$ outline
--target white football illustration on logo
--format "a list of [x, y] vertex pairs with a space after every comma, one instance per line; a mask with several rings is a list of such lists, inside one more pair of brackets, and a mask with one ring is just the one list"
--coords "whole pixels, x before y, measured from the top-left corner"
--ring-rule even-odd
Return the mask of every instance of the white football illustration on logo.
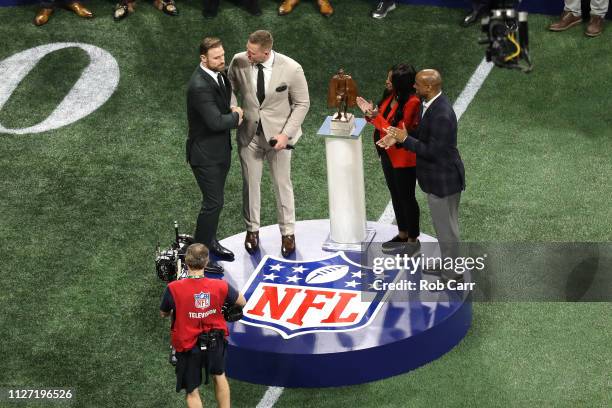
[[349, 265], [327, 265], [319, 268], [309, 273], [305, 279], [305, 283], [315, 284], [319, 284], [326, 283], [338, 280], [344, 277], [349, 271]]

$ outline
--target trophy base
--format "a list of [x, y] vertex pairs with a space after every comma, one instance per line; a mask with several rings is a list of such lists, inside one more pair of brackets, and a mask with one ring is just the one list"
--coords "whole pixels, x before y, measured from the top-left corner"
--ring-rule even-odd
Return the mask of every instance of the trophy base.
[[350, 136], [355, 128], [355, 119], [353, 114], [347, 113], [346, 115], [342, 114], [340, 118], [338, 118], [336, 113], [332, 118], [330, 126], [330, 132], [332, 135], [345, 136]]
[[322, 245], [322, 249], [325, 251], [337, 251], [360, 252], [366, 252], [373, 240], [376, 234], [376, 229], [369, 226], [366, 229], [366, 235], [362, 242], [352, 243], [341, 243], [334, 241], [329, 233]]

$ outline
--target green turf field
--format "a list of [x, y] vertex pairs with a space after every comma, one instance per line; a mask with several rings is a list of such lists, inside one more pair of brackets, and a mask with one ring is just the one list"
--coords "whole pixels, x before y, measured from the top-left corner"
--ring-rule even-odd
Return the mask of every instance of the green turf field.
[[[388, 66], [399, 61], [410, 62], [418, 68], [435, 67], [443, 74], [445, 91], [454, 101], [484, 55], [477, 28], [462, 29], [458, 25], [462, 10], [401, 6], [382, 22], [369, 18], [370, 0], [336, 0], [336, 15], [324, 20], [311, 2], [304, 2], [289, 17], [276, 16], [277, 1], [262, 0], [263, 16], [255, 19], [230, 1], [222, 1], [222, 10], [216, 20], [203, 20], [199, 1], [177, 2], [182, 15], [172, 19], [141, 0], [136, 13], [118, 24], [111, 19], [112, 1], [91, 0], [87, 3], [98, 17], [89, 22], [61, 10], [44, 27], [32, 26], [35, 6], [0, 8], [0, 60], [32, 47], [55, 42], [82, 42], [107, 50], [118, 61], [121, 77], [115, 94], [94, 113], [68, 126], [38, 134], [0, 134], [0, 246], [3, 258], [0, 297], [0, 387], [68, 387], [76, 389], [75, 407], [183, 407], [183, 396], [174, 392], [174, 374], [167, 362], [168, 322], [159, 318], [158, 305], [164, 286], [154, 275], [153, 252], [158, 239], [166, 246], [172, 239], [172, 220], [179, 220], [185, 232], [192, 232], [201, 196], [184, 158], [186, 84], [198, 60], [198, 43], [204, 35], [218, 35], [223, 39], [228, 57], [243, 49], [249, 32], [264, 27], [275, 34], [275, 48], [302, 63], [309, 83], [312, 104], [292, 167], [298, 220], [328, 218], [324, 142], [314, 134], [329, 110], [325, 105], [328, 79], [340, 65], [355, 76], [363, 96], [379, 98]], [[566, 33], [549, 33], [545, 29], [552, 17], [531, 15], [530, 40], [535, 69], [530, 75], [494, 69], [459, 123], [459, 145], [466, 166], [467, 186], [461, 205], [462, 238], [467, 241], [612, 241], [612, 85], [611, 26], [597, 39], [587, 39], [578, 28]], [[276, 407], [468, 407], [521, 406], [604, 407], [612, 405], [611, 351], [612, 309], [609, 303], [475, 303], [472, 329], [458, 347], [438, 360], [408, 374], [359, 386], [328, 389], [285, 389]], [[29, 73], [0, 111], [0, 124], [7, 128], [21, 128], [36, 124], [51, 114], [88, 64], [86, 52], [72, 47], [48, 55]], [[377, 220], [390, 198], [370, 138], [371, 129], [365, 129], [364, 146], [368, 219]], [[242, 232], [239, 162], [234, 156], [218, 236], [223, 237]], [[233, 406], [256, 407], [267, 387], [231, 381]], [[276, 223], [274, 206], [262, 206], [262, 224]], [[427, 207], [422, 200], [422, 230], [433, 234]], [[261, 193], [263, 202], [274, 202], [268, 178]], [[206, 406], [214, 404], [210, 386], [204, 390]], [[0, 406], [29, 406], [0, 401]]]

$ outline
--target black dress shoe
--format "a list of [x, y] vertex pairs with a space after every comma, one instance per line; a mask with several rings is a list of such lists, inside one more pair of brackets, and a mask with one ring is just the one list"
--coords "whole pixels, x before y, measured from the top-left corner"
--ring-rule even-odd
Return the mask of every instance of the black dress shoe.
[[248, 231], [246, 232], [245, 241], [245, 248], [247, 252], [251, 255], [255, 254], [259, 248], [259, 232], [257, 231], [252, 232]]
[[475, 23], [481, 18], [483, 13], [479, 10], [475, 10], [470, 13], [466, 15], [460, 24], [463, 27], [467, 27]]
[[216, 263], [211, 261], [212, 262], [209, 262], [205, 268], [205, 273], [222, 274], [224, 273], [224, 268], [220, 265]]
[[230, 262], [234, 261], [235, 257], [233, 252], [226, 248], [222, 246], [216, 238], [211, 242], [211, 246], [209, 249], [211, 253], [221, 260]]
[[283, 256], [283, 257], [287, 258], [288, 257], [295, 252], [296, 248], [295, 240], [295, 236], [292, 234], [288, 234], [290, 235], [284, 235], [282, 236], [281, 245], [281, 252]]

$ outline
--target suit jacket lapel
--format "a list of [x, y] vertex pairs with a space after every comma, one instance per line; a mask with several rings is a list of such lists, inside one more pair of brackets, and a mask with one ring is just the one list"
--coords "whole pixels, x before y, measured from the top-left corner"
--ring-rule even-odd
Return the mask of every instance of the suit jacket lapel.
[[283, 72], [285, 65], [279, 53], [275, 53], [275, 58], [273, 63], [271, 77], [266, 90], [266, 97], [263, 102], [262, 106], [266, 104], [269, 99], [274, 95], [276, 89], [281, 81], [283, 77]]
[[243, 98], [246, 98], [249, 93], [252, 96], [250, 96], [257, 105], [259, 104], [256, 94], [256, 90], [253, 85], [253, 66], [248, 59], [245, 52], [244, 55], [244, 68], [239, 70], [239, 75], [244, 76], [238, 80], [242, 82], [241, 89], [239, 90]]
[[[440, 102], [444, 95], [445, 94], [440, 94], [432, 103], [428, 108], [421, 120], [424, 121], [426, 117], [428, 117], [431, 111], [436, 108], [436, 107]], [[421, 109], [423, 109], [423, 105], [421, 103]]]
[[[222, 102], [227, 103], [228, 103], [229, 98], [227, 97], [227, 93], [225, 90], [221, 90], [217, 81], [214, 79], [200, 67], [199, 66], [201, 75], [208, 83], [215, 91], [221, 98]], [[227, 87], [228, 80], [225, 78], [223, 78]]]

